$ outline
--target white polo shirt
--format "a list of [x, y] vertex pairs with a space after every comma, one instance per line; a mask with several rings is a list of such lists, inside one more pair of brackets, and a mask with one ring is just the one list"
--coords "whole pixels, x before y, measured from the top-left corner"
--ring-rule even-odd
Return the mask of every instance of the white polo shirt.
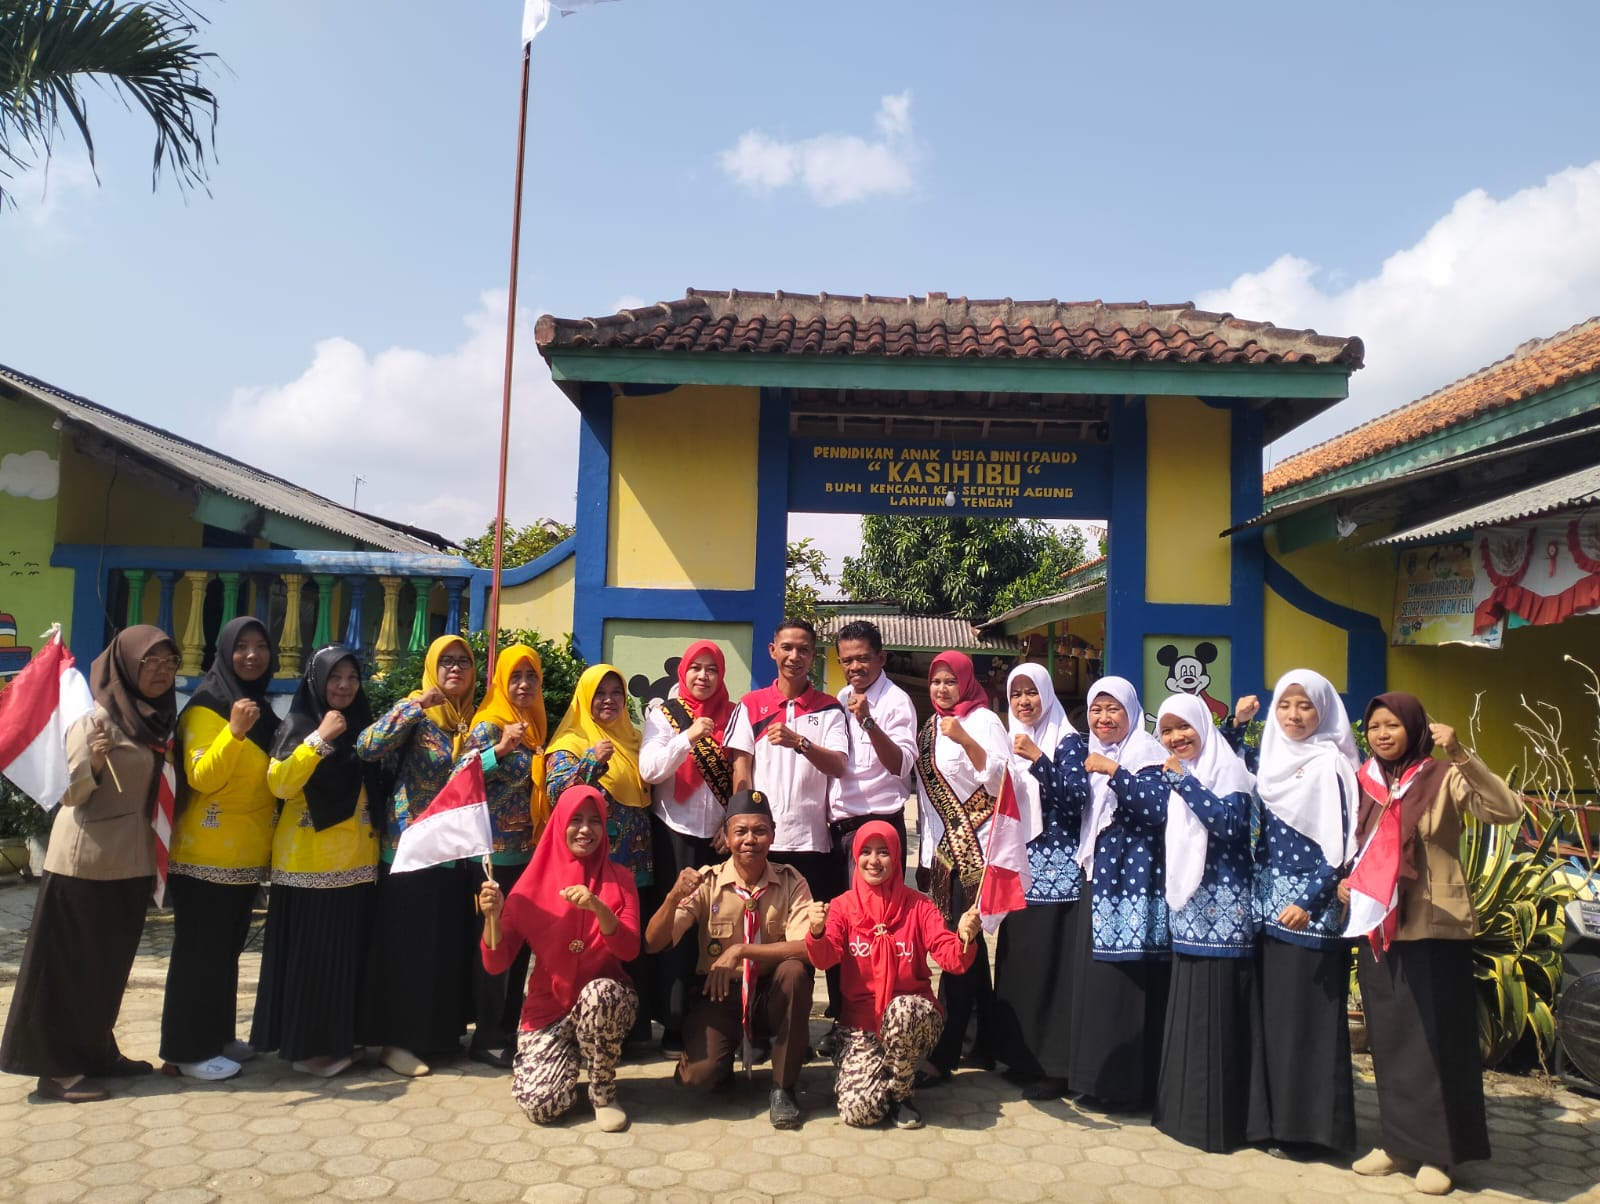
[[881, 761], [871, 739], [850, 711], [847, 703], [854, 694], [854, 687], [847, 685], [839, 694], [851, 738], [847, 773], [835, 783], [829, 817], [835, 821], [853, 817], [896, 814], [902, 812], [915, 770], [917, 747], [917, 718], [914, 705], [906, 691], [891, 681], [882, 671], [864, 691], [874, 722], [902, 753], [901, 774], [893, 774]]
[[[767, 795], [774, 815], [776, 829], [773, 852], [828, 852], [832, 845], [828, 829], [832, 780], [797, 750], [775, 745], [752, 729], [749, 710], [742, 701], [734, 710], [725, 742], [725, 749], [753, 754], [753, 786]], [[796, 717], [792, 701], [767, 722], [779, 720], [818, 747], [847, 754], [849, 738], [844, 712], [836, 703], [818, 711]]]

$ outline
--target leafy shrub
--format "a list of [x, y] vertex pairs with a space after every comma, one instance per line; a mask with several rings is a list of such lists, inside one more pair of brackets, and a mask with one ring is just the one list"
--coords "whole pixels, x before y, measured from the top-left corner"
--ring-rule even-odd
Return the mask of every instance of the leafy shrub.
[[49, 832], [54, 813], [47, 812], [8, 780], [0, 778], [0, 837], [21, 837], [34, 836], [42, 838]]

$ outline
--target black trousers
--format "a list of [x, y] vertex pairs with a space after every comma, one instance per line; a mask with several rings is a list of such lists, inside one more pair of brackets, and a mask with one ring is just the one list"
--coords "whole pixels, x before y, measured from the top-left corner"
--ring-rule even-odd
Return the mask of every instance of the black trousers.
[[[656, 954], [644, 954], [641, 959], [646, 965], [643, 981], [635, 980], [641, 995], [641, 1016], [660, 1022], [666, 1031], [681, 1031], [684, 1019], [694, 1001], [698, 940], [686, 939]], [[655, 882], [641, 892], [644, 922], [659, 909], [681, 871], [714, 865], [723, 859], [714, 852], [711, 839], [698, 838], [679, 833], [652, 813], [651, 822], [654, 850]]]
[[[478, 1050], [497, 1050], [514, 1054], [531, 953], [525, 944], [508, 969], [500, 974], [490, 974], [484, 968], [481, 956], [471, 957], [471, 990], [474, 1024], [471, 1048]], [[509, 895], [529, 863], [492, 866], [493, 875], [505, 897]], [[474, 896], [485, 879], [480, 860], [472, 859], [458, 863], [458, 869], [465, 879], [467, 888]]]
[[161, 1028], [160, 1057], [173, 1063], [203, 1062], [222, 1053], [224, 1046], [236, 1038], [239, 959], [249, 931], [258, 884], [221, 884], [173, 873], [166, 884], [173, 907], [173, 944], [168, 966]]

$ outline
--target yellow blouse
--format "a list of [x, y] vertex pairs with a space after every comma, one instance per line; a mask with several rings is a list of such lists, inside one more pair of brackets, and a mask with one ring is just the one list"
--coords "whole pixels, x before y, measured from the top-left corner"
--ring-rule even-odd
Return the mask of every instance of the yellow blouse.
[[180, 714], [178, 728], [183, 770], [190, 788], [188, 799], [174, 826], [169, 873], [225, 884], [254, 884], [266, 877], [278, 802], [267, 786], [268, 755], [249, 739], [235, 739], [225, 718], [209, 708], [189, 707]]
[[273, 794], [285, 800], [272, 841], [271, 882], [288, 886], [327, 889], [376, 881], [380, 845], [371, 821], [364, 787], [352, 817], [320, 832], [313, 826], [303, 790], [320, 760], [318, 754], [302, 742], [286, 760], [272, 760], [265, 776]]

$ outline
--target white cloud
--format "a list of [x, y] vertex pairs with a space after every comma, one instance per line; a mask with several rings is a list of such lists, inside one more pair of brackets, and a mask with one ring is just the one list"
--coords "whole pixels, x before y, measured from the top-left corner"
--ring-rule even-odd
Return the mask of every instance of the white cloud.
[[18, 172], [15, 179], [0, 182], [16, 204], [15, 215], [28, 224], [36, 240], [53, 245], [71, 237], [70, 223], [63, 220], [68, 210], [76, 211], [97, 195], [99, 184], [86, 154], [77, 150], [61, 150], [24, 171]]
[[1287, 253], [1259, 272], [1242, 275], [1226, 288], [1200, 294], [1200, 307], [1340, 335], [1358, 335], [1365, 341], [1367, 366], [1352, 378], [1350, 399], [1275, 445], [1276, 456], [1308, 446], [1420, 397], [1502, 357], [1530, 338], [1547, 336], [1600, 313], [1600, 165], [1599, 161], [1553, 174], [1542, 183], [1497, 201], [1480, 189], [1465, 194], [1413, 246], [1392, 253], [1375, 276], [1342, 286], [1335, 275], [1302, 258]]
[[23, 499], [42, 500], [53, 498], [57, 495], [59, 484], [59, 462], [42, 449], [7, 455], [0, 459], [0, 492]]
[[910, 118], [911, 92], [883, 97], [874, 119], [878, 135], [872, 142], [853, 134], [826, 133], [802, 140], [786, 142], [758, 131], [747, 131], [733, 148], [721, 152], [717, 159], [724, 173], [751, 192], [767, 193], [799, 183], [816, 202], [825, 206], [853, 203], [874, 195], [908, 193], [914, 186], [913, 168], [918, 154]]
[[[361, 510], [428, 528], [455, 539], [479, 534], [494, 515], [502, 389], [506, 294], [501, 290], [482, 295], [479, 308], [465, 317], [466, 335], [453, 349], [436, 354], [398, 346], [373, 354], [337, 335], [318, 342], [306, 371], [286, 384], [237, 389], [218, 420], [214, 444], [221, 450], [348, 505], [355, 474], [364, 477], [358, 502]], [[521, 525], [543, 516], [573, 521], [578, 421], [576, 410], [554, 385], [534, 345], [532, 316], [519, 308], [508, 477], [507, 520]]]
[[624, 294], [614, 302], [610, 312], [617, 313], [626, 310], [635, 310], [648, 307], [652, 303], [634, 294]]

